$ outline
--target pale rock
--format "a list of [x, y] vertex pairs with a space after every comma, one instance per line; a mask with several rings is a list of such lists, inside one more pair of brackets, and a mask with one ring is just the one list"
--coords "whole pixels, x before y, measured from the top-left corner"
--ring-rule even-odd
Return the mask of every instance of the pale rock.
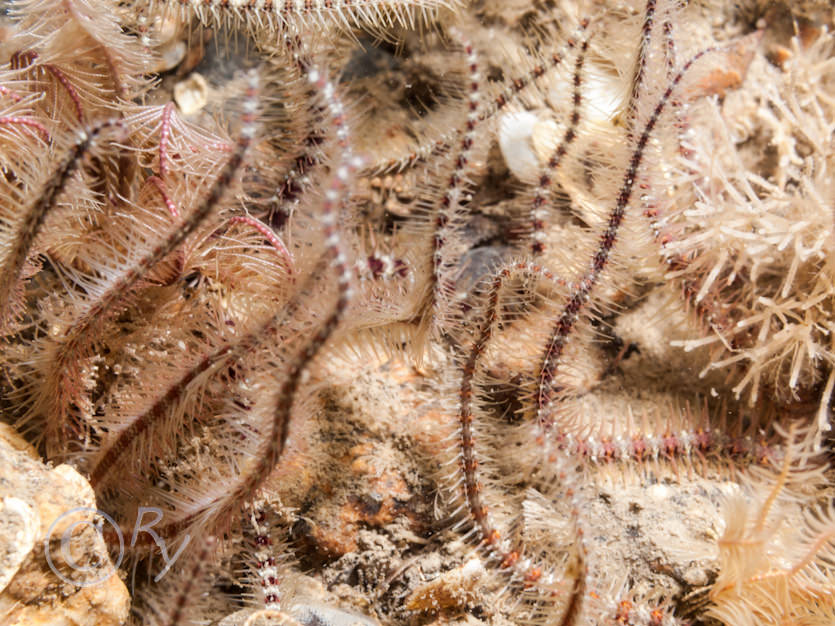
[[[93, 491], [85, 479], [70, 466], [64, 465], [51, 469], [36, 458], [33, 449], [11, 429], [3, 428], [0, 432], [0, 612], [4, 626], [116, 626], [127, 621], [130, 603], [129, 594], [112, 563], [103, 539], [96, 529], [96, 504]], [[61, 538], [66, 531], [69, 541], [63, 551]]]

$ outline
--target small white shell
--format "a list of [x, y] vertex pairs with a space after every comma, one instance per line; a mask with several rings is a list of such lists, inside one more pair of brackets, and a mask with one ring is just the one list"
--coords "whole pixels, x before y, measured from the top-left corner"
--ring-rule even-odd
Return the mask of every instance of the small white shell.
[[187, 79], [176, 84], [174, 88], [174, 99], [181, 112], [185, 115], [189, 115], [202, 109], [207, 103], [209, 90], [207, 82], [200, 74], [195, 72], [190, 75]]
[[187, 51], [187, 47], [185, 41], [174, 41], [162, 47], [159, 51], [158, 61], [154, 69], [155, 72], [164, 72], [172, 69], [178, 65], [185, 57]]
[[543, 167], [556, 147], [559, 140], [557, 124], [550, 118], [544, 119], [532, 112], [523, 111], [505, 114], [501, 117], [499, 127], [499, 145], [506, 164], [512, 173], [521, 181], [531, 183], [536, 182]]
[[538, 119], [534, 113], [523, 111], [503, 114], [499, 124], [499, 146], [507, 167], [520, 180], [528, 182], [536, 175], [540, 168], [539, 160], [533, 148], [531, 138]]

